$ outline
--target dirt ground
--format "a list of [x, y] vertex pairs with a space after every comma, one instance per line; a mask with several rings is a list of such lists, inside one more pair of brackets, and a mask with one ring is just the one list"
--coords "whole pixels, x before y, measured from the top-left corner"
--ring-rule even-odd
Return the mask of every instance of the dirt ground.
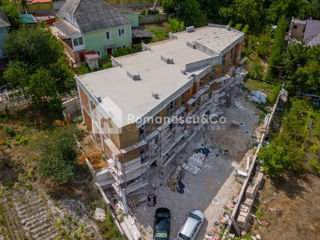
[[261, 225], [256, 222], [252, 230], [253, 233], [259, 233], [263, 239], [274, 240], [302, 239], [309, 240], [313, 240], [320, 239], [320, 178], [316, 176], [311, 175], [298, 178], [295, 176], [290, 176], [282, 177], [272, 181], [271, 182], [268, 178], [263, 189], [260, 194], [260, 206], [258, 210], [262, 216], [260, 219]]
[[[221, 230], [215, 226], [215, 222], [220, 220], [220, 218], [225, 211], [231, 210], [232, 206], [232, 198], [238, 194], [242, 185], [235, 181], [234, 174], [235, 169], [245, 170], [245, 162], [243, 158], [252, 142], [252, 136], [244, 133], [245, 129], [253, 133], [259, 121], [259, 117], [256, 113], [256, 107], [242, 97], [236, 100], [240, 101], [243, 107], [239, 108], [233, 106], [224, 110], [227, 121], [226, 125], [216, 126], [210, 126], [203, 134], [199, 133], [187, 148], [186, 152], [182, 153], [182, 157], [186, 160], [193, 152], [198, 147], [203, 143], [212, 150], [202, 170], [196, 175], [186, 172], [182, 182], [186, 185], [184, 194], [173, 192], [166, 186], [155, 185], [155, 193], [157, 196], [157, 204], [155, 207], [141, 206], [136, 209], [134, 213], [144, 232], [144, 239], [152, 239], [154, 215], [156, 208], [163, 207], [169, 208], [171, 212], [171, 226], [170, 239], [174, 239], [185, 219], [186, 214], [193, 209], [199, 209], [204, 212], [206, 219], [197, 236], [198, 240], [203, 239], [204, 233], [208, 231], [214, 231], [217, 236]], [[246, 123], [243, 127], [232, 127], [230, 123], [233, 120]], [[228, 155], [222, 155], [221, 149], [229, 151]], [[217, 202], [212, 200], [217, 198]], [[160, 182], [155, 180], [154, 182]]]

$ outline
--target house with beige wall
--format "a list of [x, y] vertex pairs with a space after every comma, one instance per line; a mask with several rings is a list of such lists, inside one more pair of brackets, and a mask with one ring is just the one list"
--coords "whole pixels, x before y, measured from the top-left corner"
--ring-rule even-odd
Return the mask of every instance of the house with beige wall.
[[138, 198], [137, 194], [150, 185], [147, 177], [151, 168], [156, 168], [164, 184], [176, 169], [179, 154], [203, 126], [203, 123], [190, 124], [172, 121], [173, 118], [204, 117], [216, 112], [218, 105], [224, 103], [223, 98], [226, 90], [241, 82], [242, 78], [236, 74], [227, 74], [239, 64], [244, 36], [242, 32], [223, 25], [210, 24], [206, 27], [198, 28], [189, 27], [183, 32], [169, 34], [169, 39], [147, 45], [143, 44], [143, 51], [141, 52], [112, 59], [113, 64], [112, 68], [75, 77], [78, 89], [84, 122], [107, 157], [108, 167], [97, 173], [96, 181], [103, 189], [115, 191], [123, 208], [127, 209], [127, 200], [134, 196]]

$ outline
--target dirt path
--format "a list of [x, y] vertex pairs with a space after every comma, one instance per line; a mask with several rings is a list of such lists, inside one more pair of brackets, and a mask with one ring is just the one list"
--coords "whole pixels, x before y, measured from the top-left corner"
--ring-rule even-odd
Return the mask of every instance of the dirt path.
[[[255, 224], [252, 230], [255, 233], [261, 233], [262, 239], [275, 240], [302, 239], [309, 240], [320, 239], [320, 178], [312, 175], [299, 178], [295, 177], [295, 176], [280, 178], [275, 181], [271, 182], [267, 180], [259, 198], [261, 202], [259, 211], [263, 212], [263, 215], [261, 219], [262, 225]], [[268, 225], [266, 226], [266, 221], [268, 221]]]

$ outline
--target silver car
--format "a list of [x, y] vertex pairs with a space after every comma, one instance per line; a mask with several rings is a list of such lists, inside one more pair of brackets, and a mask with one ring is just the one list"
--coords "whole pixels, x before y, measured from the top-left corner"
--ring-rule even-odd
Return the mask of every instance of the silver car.
[[205, 218], [203, 213], [199, 210], [191, 210], [187, 216], [187, 217], [184, 223], [179, 231], [177, 238], [177, 240], [194, 240], [200, 228], [203, 223]]

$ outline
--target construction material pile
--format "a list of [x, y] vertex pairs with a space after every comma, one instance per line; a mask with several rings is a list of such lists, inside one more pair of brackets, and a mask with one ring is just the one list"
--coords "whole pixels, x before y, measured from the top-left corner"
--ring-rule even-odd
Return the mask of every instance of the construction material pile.
[[265, 103], [267, 102], [267, 98], [266, 94], [262, 93], [264, 92], [258, 91], [251, 91], [251, 95], [249, 96], [248, 97], [249, 100], [253, 102], [260, 103]]
[[175, 192], [179, 192], [179, 193], [183, 194], [184, 192], [185, 185], [183, 184], [181, 180], [178, 180], [172, 176], [167, 183], [167, 185], [171, 190], [171, 191]]
[[206, 155], [200, 152], [196, 153], [195, 153], [188, 159], [187, 163], [183, 163], [182, 165], [183, 169], [184, 169], [189, 172], [195, 175], [200, 171], [203, 166], [206, 156]]

